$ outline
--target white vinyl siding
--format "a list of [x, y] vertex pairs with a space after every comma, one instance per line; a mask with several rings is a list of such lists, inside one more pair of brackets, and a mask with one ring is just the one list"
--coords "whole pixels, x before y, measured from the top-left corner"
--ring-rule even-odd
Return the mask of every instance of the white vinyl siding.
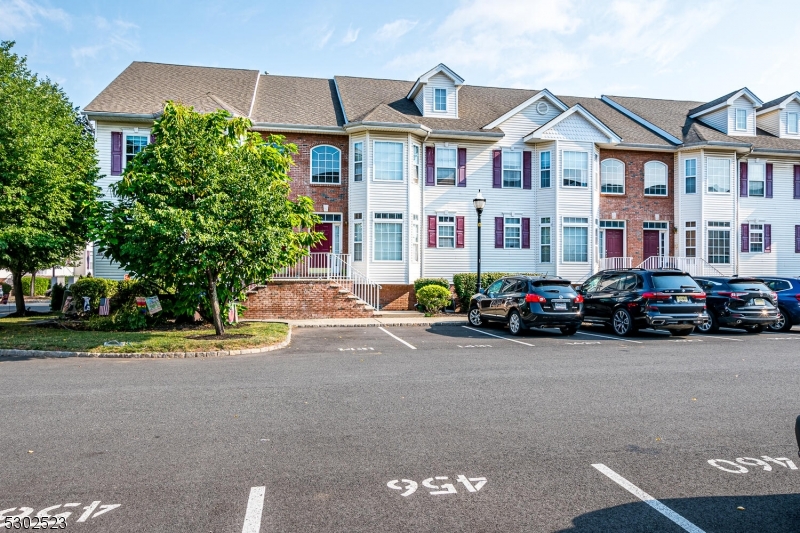
[[[429, 78], [428, 82], [422, 88], [418, 93], [422, 95], [421, 102], [421, 109], [423, 116], [434, 116], [438, 118], [458, 118], [458, 106], [457, 101], [458, 93], [453, 81], [449, 77], [442, 73], [437, 73]], [[436, 110], [436, 89], [445, 90], [445, 110]], [[420, 107], [419, 95], [415, 100]]]
[[625, 166], [621, 161], [614, 159], [606, 159], [601, 162], [601, 193], [608, 194], [625, 194]]

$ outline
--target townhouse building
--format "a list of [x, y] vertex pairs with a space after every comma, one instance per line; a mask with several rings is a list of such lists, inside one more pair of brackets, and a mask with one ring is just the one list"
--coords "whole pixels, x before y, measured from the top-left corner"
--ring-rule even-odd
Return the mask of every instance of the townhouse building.
[[[338, 76], [323, 79], [268, 75], [253, 71], [134, 62], [83, 110], [94, 121], [104, 188], [123, 173], [125, 164], [149, 141], [149, 130], [166, 99], [176, 100], [202, 111], [221, 109], [252, 119], [254, 131], [282, 134], [299, 148], [291, 174], [293, 194], [310, 195], [322, 220], [318, 228], [327, 238], [313, 250], [309, 269], [345, 268], [382, 287], [380, 307], [409, 306], [412, 282], [419, 277], [446, 277], [476, 269], [478, 226], [472, 200], [480, 191], [487, 200], [482, 222], [482, 270], [542, 272], [578, 281], [603, 268], [672, 265], [692, 271], [750, 274], [800, 273], [800, 219], [793, 209], [800, 204], [800, 98], [797, 93], [765, 103], [745, 88], [708, 103], [607, 96], [592, 98], [553, 95], [550, 91], [472, 86], [442, 63], [413, 81]], [[112, 261], [96, 256], [95, 275], [116, 278], [123, 274]]]

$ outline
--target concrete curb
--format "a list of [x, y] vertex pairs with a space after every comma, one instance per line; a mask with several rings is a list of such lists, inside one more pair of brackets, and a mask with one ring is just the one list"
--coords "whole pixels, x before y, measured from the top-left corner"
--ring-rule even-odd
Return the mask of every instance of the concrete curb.
[[462, 321], [451, 321], [429, 322], [387, 322], [365, 323], [320, 324], [292, 324], [296, 328], [316, 328], [339, 327], [426, 327], [446, 326], [459, 325], [464, 325], [469, 323], [466, 319]]
[[128, 359], [157, 358], [175, 359], [180, 358], [197, 358], [220, 357], [249, 354], [258, 354], [278, 350], [286, 347], [291, 343], [292, 326], [287, 324], [289, 326], [286, 338], [279, 343], [269, 346], [235, 350], [226, 350], [202, 352], [157, 352], [151, 353], [79, 352], [35, 350], [0, 349], [0, 357], [21, 357], [54, 358], [83, 357], [90, 358], [124, 358]]

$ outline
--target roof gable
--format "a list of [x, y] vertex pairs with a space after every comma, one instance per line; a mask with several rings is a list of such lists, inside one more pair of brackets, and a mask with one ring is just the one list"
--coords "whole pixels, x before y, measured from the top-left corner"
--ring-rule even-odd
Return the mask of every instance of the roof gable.
[[547, 89], [543, 89], [538, 93], [507, 112], [490, 123], [484, 126], [483, 129], [489, 130], [495, 128], [513, 116], [527, 108], [531, 105], [544, 98], [548, 100], [559, 109], [563, 112], [568, 110], [568, 106], [565, 104]]
[[524, 138], [525, 142], [538, 140], [545, 138], [545, 134], [564, 121], [573, 116], [580, 116], [587, 122], [602, 134], [609, 144], [616, 144], [622, 141], [620, 137], [604, 124], [590, 113], [580, 104], [576, 104], [568, 110], [553, 119], [532, 132]]
[[456, 87], [463, 85], [465, 80], [448, 67], [442, 63], [441, 63], [418, 78], [407, 95], [406, 99], [413, 99], [422, 86], [430, 80], [430, 78], [437, 74], [442, 74], [451, 79]]
[[721, 108], [733, 105], [734, 101], [741, 97], [745, 97], [753, 103], [754, 107], [760, 107], [763, 103], [756, 95], [746, 87], [743, 88], [689, 110], [689, 118], [696, 118]]
[[787, 104], [793, 100], [800, 102], [800, 92], [796, 91], [765, 103], [761, 107], [757, 112], [757, 115], [761, 115], [773, 111], [786, 108]]

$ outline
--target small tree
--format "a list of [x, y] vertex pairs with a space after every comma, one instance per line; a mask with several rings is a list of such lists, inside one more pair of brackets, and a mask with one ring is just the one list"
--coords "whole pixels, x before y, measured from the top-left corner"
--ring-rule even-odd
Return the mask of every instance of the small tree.
[[209, 311], [217, 335], [225, 333], [221, 310], [234, 299], [243, 297], [248, 284], [267, 281], [279, 268], [296, 263], [322, 235], [309, 231], [317, 221], [311, 199], [302, 196], [289, 201], [290, 181], [288, 173], [296, 147], [279, 136], [270, 136], [266, 141], [257, 133], [248, 130], [252, 123], [246, 118], [233, 118], [225, 110], [203, 115], [177, 103], [167, 102], [162, 115], [154, 125], [155, 142], [149, 145], [126, 167], [123, 178], [111, 187], [118, 203], [104, 205], [104, 215], [98, 220], [97, 239], [103, 252], [135, 275], [151, 280], [163, 287], [174, 288], [178, 294], [177, 310], [191, 315], [201, 300]]
[[88, 239], [90, 217], [95, 207], [99, 189], [94, 185], [98, 177], [93, 135], [88, 123], [71, 104], [61, 89], [48, 79], [40, 79], [26, 68], [26, 60], [12, 53], [13, 42], [0, 42], [0, 267], [12, 272], [17, 315], [25, 314], [22, 278], [24, 274], [51, 267], [79, 257]]

